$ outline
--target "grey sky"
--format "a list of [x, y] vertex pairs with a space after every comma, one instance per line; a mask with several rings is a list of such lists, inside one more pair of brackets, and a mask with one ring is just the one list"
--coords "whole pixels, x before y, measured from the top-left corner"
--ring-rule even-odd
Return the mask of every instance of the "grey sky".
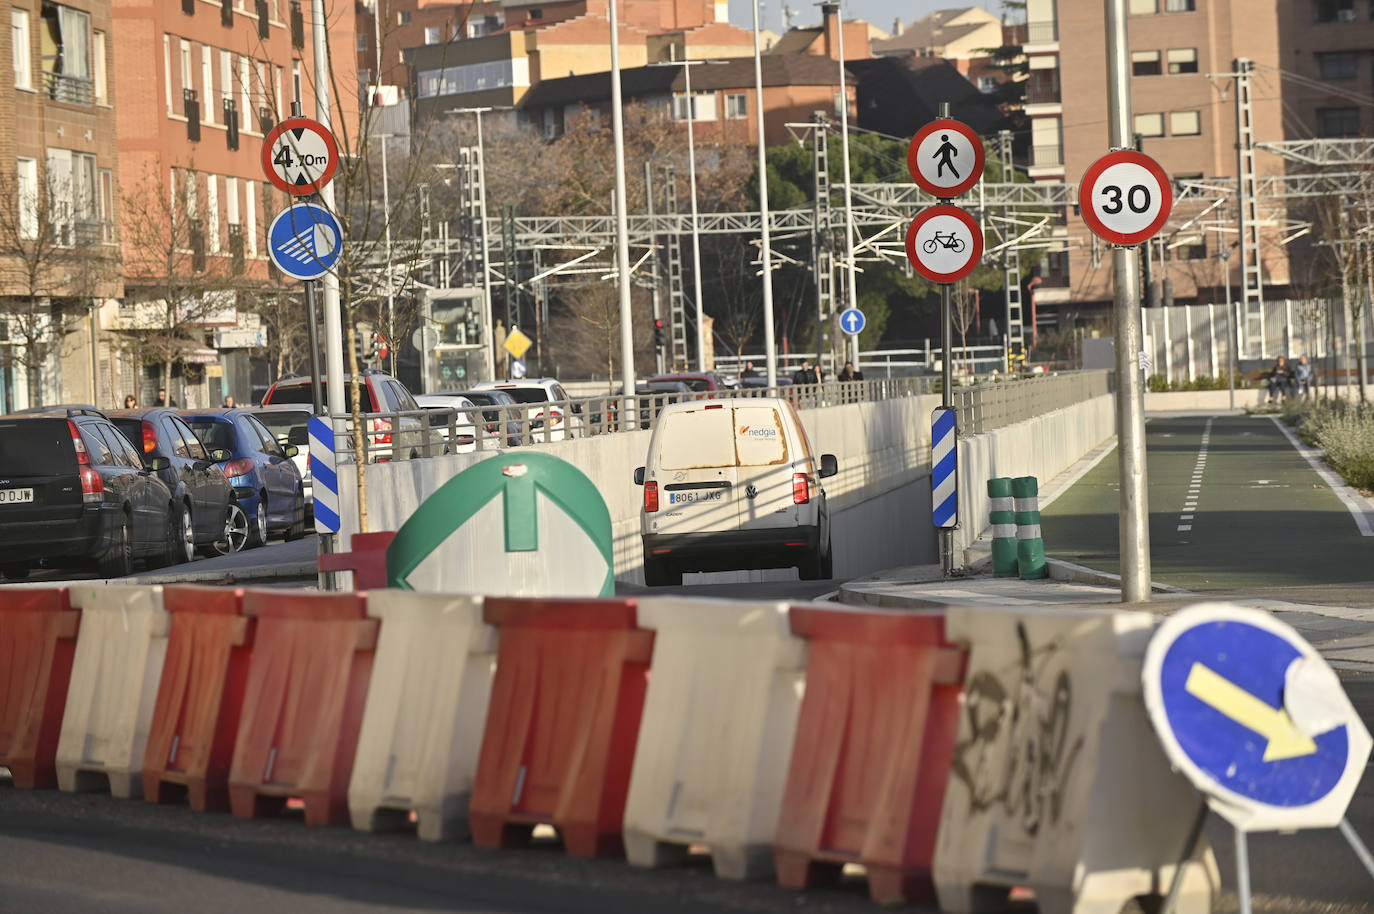
[[[934, 10], [979, 6], [996, 15], [1001, 15], [1002, 0], [842, 0], [845, 19], [861, 18], [886, 31], [891, 31], [895, 18], [900, 18], [905, 26]], [[782, 33], [782, 11], [783, 2], [796, 12], [795, 25], [799, 27], [818, 24], [820, 18], [819, 7], [811, 0], [760, 0], [761, 27]], [[752, 8], [750, 0], [729, 0], [730, 20], [733, 24], [746, 28], [752, 28]]]

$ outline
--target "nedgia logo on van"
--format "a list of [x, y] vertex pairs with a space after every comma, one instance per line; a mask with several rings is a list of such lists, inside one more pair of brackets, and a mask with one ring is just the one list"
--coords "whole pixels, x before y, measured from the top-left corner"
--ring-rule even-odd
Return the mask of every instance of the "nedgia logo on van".
[[750, 437], [773, 438], [777, 437], [777, 430], [773, 428], [755, 428], [748, 425], [744, 425], [739, 428], [738, 433], [740, 437]]

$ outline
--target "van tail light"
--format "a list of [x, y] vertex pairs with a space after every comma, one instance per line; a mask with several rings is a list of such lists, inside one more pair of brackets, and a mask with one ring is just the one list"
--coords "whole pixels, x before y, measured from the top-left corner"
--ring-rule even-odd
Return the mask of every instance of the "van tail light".
[[68, 424], [77, 458], [83, 503], [98, 503], [103, 501], [104, 486], [102, 478], [97, 470], [90, 465], [89, 454], [82, 438], [74, 423], [69, 420]]
[[792, 482], [793, 498], [794, 504], [806, 504], [810, 502], [810, 485], [809, 476], [804, 473], [794, 473]]
[[145, 454], [150, 454], [154, 453], [157, 447], [157, 441], [156, 432], [151, 422], [145, 420], [141, 422], [141, 434], [143, 450]]
[[651, 480], [644, 482], [644, 510], [647, 514], [659, 511], [659, 502], [658, 485], [656, 481]]
[[232, 479], [251, 475], [254, 469], [254, 465], [251, 458], [244, 457], [231, 460], [224, 464], [224, 473], [227, 478]]
[[703, 407], [705, 409], [709, 410], [714, 409], [723, 409], [723, 404], [709, 404]]
[[392, 443], [392, 435], [391, 437], [392, 423], [390, 419], [379, 418], [372, 421], [375, 434], [375, 443], [388, 445]]

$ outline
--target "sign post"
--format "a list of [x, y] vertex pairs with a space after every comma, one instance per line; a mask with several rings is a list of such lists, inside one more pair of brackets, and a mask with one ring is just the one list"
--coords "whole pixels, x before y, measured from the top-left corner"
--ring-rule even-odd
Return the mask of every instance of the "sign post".
[[1154, 728], [1170, 762], [1206, 797], [1206, 806], [1230, 822], [1236, 830], [1238, 879], [1242, 913], [1250, 910], [1246, 833], [1338, 827], [1373, 878], [1374, 860], [1344, 816], [1371, 754], [1371, 737], [1330, 666], [1296, 631], [1267, 612], [1217, 602], [1190, 607], [1164, 620], [1151, 638], [1142, 666], [1142, 694]]
[[[933, 416], [932, 457], [932, 519], [940, 534], [942, 570], [947, 577], [953, 574], [953, 531], [957, 522], [957, 460], [954, 456], [957, 428], [951, 402], [952, 374], [952, 310], [950, 285], [969, 275], [982, 259], [983, 239], [980, 225], [967, 211], [946, 202], [974, 187], [982, 176], [985, 155], [981, 139], [969, 126], [949, 118], [949, 103], [940, 103], [939, 118], [917, 131], [908, 148], [908, 167], [914, 181], [941, 202], [917, 214], [906, 232], [906, 249], [909, 261], [922, 276], [941, 285], [942, 361], [942, 406]], [[936, 460], [936, 428], [942, 429], [947, 446]], [[934, 466], [943, 461], [949, 470], [937, 483]], [[942, 508], [953, 497], [956, 508], [946, 513]], [[943, 496], [936, 500], [937, 487]]]

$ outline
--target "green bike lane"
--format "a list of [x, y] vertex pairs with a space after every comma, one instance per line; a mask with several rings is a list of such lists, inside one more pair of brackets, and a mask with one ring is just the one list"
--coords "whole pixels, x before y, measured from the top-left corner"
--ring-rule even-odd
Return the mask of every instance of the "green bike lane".
[[[1374, 581], [1374, 537], [1363, 537], [1351, 513], [1269, 418], [1231, 415], [1151, 418], [1146, 427], [1152, 580], [1196, 591], [1243, 591], [1263, 596], [1263, 590]], [[1042, 512], [1042, 528], [1047, 554], [1098, 570], [1120, 573], [1118, 457], [1114, 449]]]

